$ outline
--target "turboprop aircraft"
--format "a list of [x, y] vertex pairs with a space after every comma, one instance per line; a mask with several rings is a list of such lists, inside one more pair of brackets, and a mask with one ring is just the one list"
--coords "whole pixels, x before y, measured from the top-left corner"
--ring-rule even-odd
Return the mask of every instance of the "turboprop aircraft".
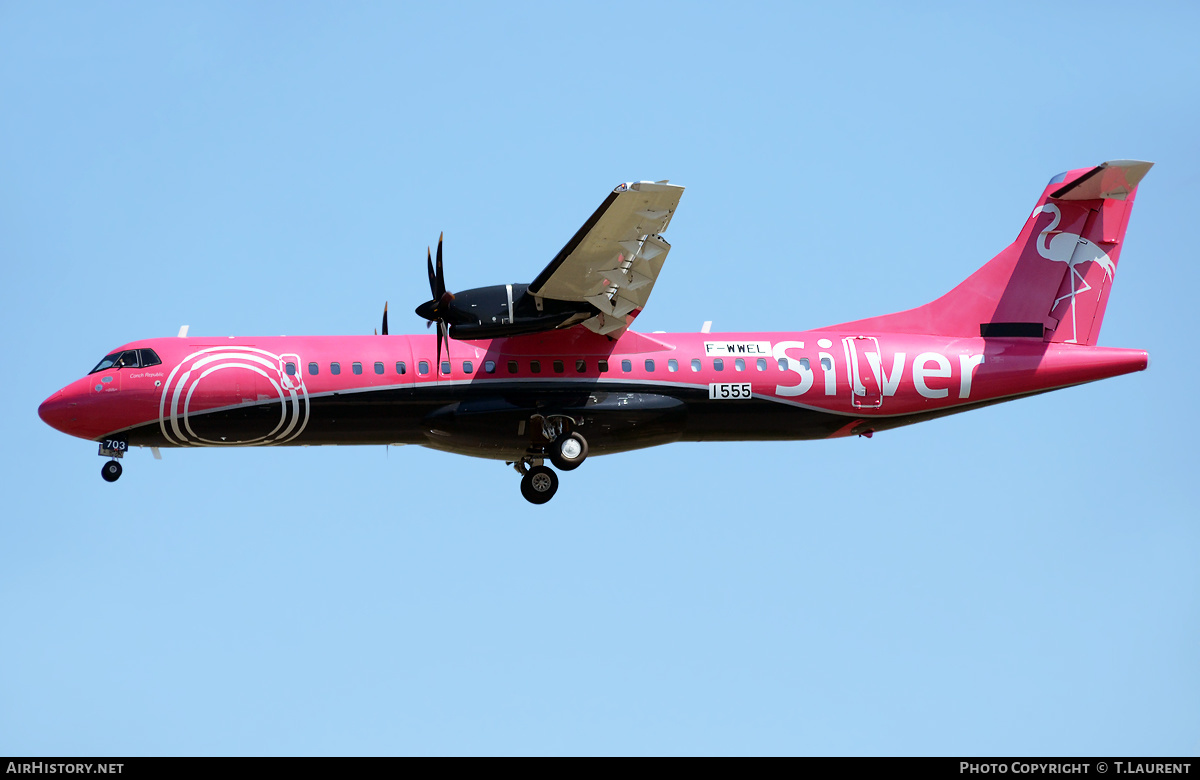
[[1138, 184], [1153, 164], [1123, 160], [1058, 174], [1046, 186], [1015, 241], [949, 293], [913, 309], [799, 333], [638, 333], [631, 329], [657, 282], [671, 247], [663, 237], [685, 188], [665, 182], [627, 182], [616, 187], [550, 263], [528, 284], [505, 284], [450, 293], [444, 280], [442, 239], [426, 259], [432, 298], [415, 309], [437, 329], [430, 335], [389, 335], [385, 305], [381, 335], [206, 339], [188, 335], [134, 341], [111, 351], [87, 375], [51, 395], [38, 409], [42, 420], [60, 431], [99, 443], [103, 479], [113, 483], [122, 474], [121, 459], [131, 446], [157, 448], [353, 444], [410, 444], [511, 463], [520, 474], [523, 497], [538, 505], [552, 499], [560, 483], [556, 471], [574, 470], [592, 456], [682, 441], [791, 440], [863, 436], [975, 408], [1145, 369], [1146, 351], [1096, 347]]

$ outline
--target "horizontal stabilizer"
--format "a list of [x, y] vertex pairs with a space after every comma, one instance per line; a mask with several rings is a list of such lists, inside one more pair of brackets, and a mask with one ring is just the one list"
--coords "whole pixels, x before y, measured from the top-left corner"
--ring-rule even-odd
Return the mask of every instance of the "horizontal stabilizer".
[[1058, 200], [1087, 200], [1108, 199], [1125, 200], [1150, 169], [1154, 163], [1131, 160], [1119, 160], [1102, 163], [1069, 184], [1051, 193], [1050, 198]]

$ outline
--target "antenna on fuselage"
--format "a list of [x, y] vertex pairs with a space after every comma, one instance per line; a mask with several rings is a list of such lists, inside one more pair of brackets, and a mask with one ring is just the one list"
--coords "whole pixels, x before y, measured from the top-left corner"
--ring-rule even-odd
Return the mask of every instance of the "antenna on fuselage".
[[178, 338], [184, 338], [188, 335], [189, 326], [187, 325], [181, 325], [177, 335]]

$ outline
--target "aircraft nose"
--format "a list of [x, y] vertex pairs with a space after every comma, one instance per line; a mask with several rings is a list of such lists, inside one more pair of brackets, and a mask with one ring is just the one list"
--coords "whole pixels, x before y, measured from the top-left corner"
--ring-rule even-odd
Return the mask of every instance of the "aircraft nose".
[[38, 414], [45, 423], [60, 431], [69, 433], [68, 429], [73, 413], [74, 403], [69, 406], [63, 391], [59, 390], [46, 399], [38, 408]]

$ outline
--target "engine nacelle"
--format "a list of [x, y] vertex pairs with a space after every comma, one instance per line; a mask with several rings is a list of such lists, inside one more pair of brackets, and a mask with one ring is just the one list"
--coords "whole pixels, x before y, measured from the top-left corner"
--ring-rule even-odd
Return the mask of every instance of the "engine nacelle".
[[504, 337], [546, 331], [573, 325], [595, 315], [598, 310], [589, 303], [542, 299], [540, 309], [534, 297], [527, 292], [528, 284], [512, 284], [475, 288], [456, 293], [448, 308], [446, 318], [450, 323], [450, 334], [452, 338], [465, 340]]

